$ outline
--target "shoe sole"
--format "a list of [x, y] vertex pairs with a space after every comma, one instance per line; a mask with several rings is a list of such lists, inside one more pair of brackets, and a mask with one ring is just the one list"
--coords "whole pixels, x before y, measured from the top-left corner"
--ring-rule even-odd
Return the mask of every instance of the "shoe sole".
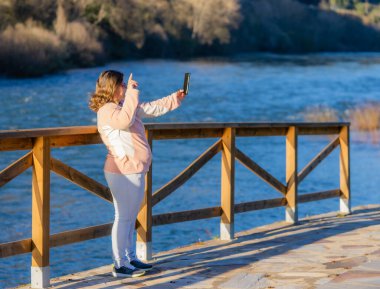
[[143, 276], [145, 273], [145, 271], [143, 271], [139, 273], [129, 274], [124, 274], [120, 273], [112, 272], [113, 277], [129, 277], [133, 278]]

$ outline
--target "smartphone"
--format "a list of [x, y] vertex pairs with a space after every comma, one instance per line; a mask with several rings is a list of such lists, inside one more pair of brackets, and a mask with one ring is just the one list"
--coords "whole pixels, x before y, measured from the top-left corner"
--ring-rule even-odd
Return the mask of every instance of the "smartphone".
[[184, 82], [183, 86], [184, 94], [187, 95], [189, 90], [190, 74], [191, 73], [185, 73]]

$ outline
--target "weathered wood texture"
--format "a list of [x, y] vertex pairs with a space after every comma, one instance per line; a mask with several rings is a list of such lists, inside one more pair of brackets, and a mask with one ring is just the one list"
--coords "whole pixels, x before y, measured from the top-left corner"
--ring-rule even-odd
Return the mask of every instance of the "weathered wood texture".
[[[145, 185], [144, 198], [141, 206], [140, 211], [137, 217], [137, 241], [146, 242], [152, 242], [152, 188], [153, 168], [152, 163], [145, 177]], [[146, 131], [146, 137], [152, 151], [153, 149], [153, 135], [151, 131]]]
[[175, 190], [181, 186], [188, 180], [197, 172], [210, 160], [221, 150], [221, 141], [219, 140], [214, 144], [195, 160], [185, 169], [176, 177], [154, 193], [152, 201], [152, 206], [154, 206], [162, 200], [168, 196]]
[[288, 130], [286, 138], [286, 173], [287, 191], [285, 196], [287, 201], [286, 212], [286, 220], [289, 222], [296, 223], [298, 219], [297, 201], [298, 179], [297, 169], [298, 155], [298, 127], [291, 126]]
[[[294, 222], [297, 218], [297, 204], [337, 197], [349, 205], [350, 197], [349, 137], [349, 123], [190, 123], [166, 124], [146, 124], [146, 135], [151, 148], [154, 140], [198, 138], [217, 138], [216, 142], [177, 176], [152, 195], [152, 166], [146, 176], [145, 195], [136, 226], [139, 241], [152, 242], [152, 226], [168, 224], [217, 217], [221, 217], [221, 224], [225, 224], [228, 232], [233, 236], [234, 214], [251, 211], [285, 206]], [[51, 148], [79, 145], [98, 144], [101, 140], [94, 126], [24, 130], [0, 131], [0, 151], [21, 150], [31, 149], [31, 151], [0, 172], [0, 187], [19, 175], [29, 167], [33, 167], [32, 192], [32, 238], [0, 244], [0, 258], [32, 252], [32, 266], [43, 267], [49, 265], [49, 248], [106, 236], [110, 234], [112, 227], [111, 223], [73, 230], [50, 235], [49, 228], [50, 216], [50, 170], [107, 201], [112, 202], [112, 196], [108, 188], [84, 174], [56, 159], [50, 157]], [[221, 206], [178, 212], [174, 212], [152, 215], [152, 207], [180, 187], [220, 151], [222, 159], [221, 164]], [[286, 186], [265, 170], [236, 147], [235, 137], [254, 137], [257, 136], [286, 136]], [[297, 195], [298, 184], [339, 145], [341, 149], [340, 158], [340, 189]], [[278, 191], [284, 194], [282, 198], [255, 201], [236, 204], [234, 199], [235, 181], [235, 158], [245, 166]], [[329, 135], [335, 134], [339, 135], [328, 145], [298, 173], [297, 168], [297, 136], [302, 135]]]
[[44, 137], [39, 137], [35, 139], [33, 151], [33, 166], [32, 189], [32, 267], [44, 267], [49, 265], [49, 255], [50, 215], [50, 148], [49, 139]]
[[235, 188], [235, 165], [236, 149], [235, 140], [236, 132], [235, 128], [225, 128], [222, 138], [222, 142], [223, 146], [221, 162], [221, 219], [221, 239], [234, 239], [234, 210]]
[[313, 171], [317, 166], [320, 163], [338, 146], [339, 146], [339, 137], [337, 137], [329, 144], [314, 158], [304, 167], [298, 175], [298, 183], [301, 183], [305, 177]]
[[5, 243], [0, 244], [0, 258], [3, 258], [21, 254], [28, 253], [32, 251], [32, 239], [31, 238], [27, 239], [21, 240]]
[[22, 173], [27, 169], [32, 166], [33, 162], [33, 152], [31, 151], [16, 161], [0, 172], [0, 187], [4, 185], [13, 179], [17, 176]]
[[113, 202], [111, 194], [109, 188], [94, 180], [86, 175], [71, 167], [56, 159], [52, 158], [51, 161], [51, 170], [57, 174], [61, 176], [75, 184], [109, 202]]
[[276, 178], [266, 171], [255, 162], [243, 153], [243, 152], [236, 148], [236, 157], [243, 165], [249, 169], [266, 182], [274, 188], [280, 192], [285, 195], [287, 188], [279, 181]]
[[206, 208], [186, 211], [178, 212], [174, 212], [157, 215], [153, 215], [153, 225], [156, 226], [160, 225], [176, 223], [181, 222], [190, 221], [209, 218], [215, 217], [219, 217], [221, 214], [221, 208], [219, 207], [213, 207], [211, 208]]
[[107, 236], [111, 234], [112, 227], [113, 223], [104, 224], [79, 229], [71, 230], [54, 234], [50, 236], [50, 247], [56, 247], [83, 241], [102, 237]]

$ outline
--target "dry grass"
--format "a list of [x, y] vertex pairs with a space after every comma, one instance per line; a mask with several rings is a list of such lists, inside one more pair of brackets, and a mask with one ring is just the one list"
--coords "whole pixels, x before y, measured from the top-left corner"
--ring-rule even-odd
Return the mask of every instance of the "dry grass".
[[9, 25], [4, 30], [0, 32], [0, 66], [2, 69], [1, 74], [6, 74], [16, 76], [36, 76], [76, 66], [92, 66], [96, 64], [102, 63], [104, 59], [103, 46], [97, 39], [97, 32], [88, 23], [79, 21], [67, 22], [63, 8], [58, 6], [57, 13], [57, 17], [55, 25], [55, 30], [49, 30], [36, 21], [30, 19], [23, 23], [17, 23], [15, 26]]
[[[371, 25], [364, 25], [362, 20], [347, 13], [339, 13], [313, 8], [295, 0], [180, 0], [176, 1], [166, 0], [122, 0], [112, 1], [90, 0], [0, 0], [0, 74], [31, 76], [76, 66], [89, 66], [101, 64], [107, 57], [115, 59], [128, 57], [186, 57], [210, 55], [225, 55], [242, 52], [264, 51], [279, 52], [362, 51], [380, 51], [379, 31]], [[380, 5], [372, 5], [371, 10], [371, 23], [380, 23]], [[323, 116], [330, 120], [335, 120], [334, 115], [328, 112]], [[15, 40], [8, 35], [15, 34]]]
[[315, 107], [317, 108], [312, 108], [307, 110], [303, 115], [305, 120], [311, 122], [335, 122], [339, 120], [338, 111], [328, 107]]
[[370, 104], [366, 104], [362, 106], [352, 109], [349, 114], [349, 119], [352, 125], [352, 128], [357, 131], [366, 132], [365, 138], [367, 139], [369, 138], [372, 143], [380, 143], [380, 136], [379, 132], [380, 126], [380, 103], [372, 103]]
[[357, 138], [363, 141], [369, 141], [373, 143], [380, 143], [380, 102], [371, 102], [369, 103], [365, 103], [353, 108], [349, 109], [345, 115], [341, 114], [341, 116], [338, 111], [331, 108], [325, 107], [320, 107], [308, 109], [303, 115], [305, 121], [316, 122], [329, 122], [342, 120], [351, 122], [351, 128], [355, 131], [361, 133], [357, 135]]
[[69, 54], [75, 59], [75, 63], [84, 66], [89, 66], [93, 65], [97, 63], [99, 59], [103, 54], [103, 48], [102, 44], [98, 41], [97, 36], [96, 30], [87, 23], [83, 21], [74, 21], [68, 22], [65, 14], [65, 10], [63, 9], [62, 4], [59, 4], [57, 11], [57, 16], [54, 27], [56, 33], [60, 38], [66, 45], [69, 50]]
[[352, 127], [360, 131], [369, 131], [369, 132], [378, 130], [380, 127], [380, 103], [374, 104], [367, 104], [361, 107], [355, 108], [351, 110], [349, 114], [349, 118], [352, 124]]
[[25, 24], [20, 23], [14, 26], [8, 26], [5, 30], [0, 33], [0, 65], [5, 73], [16, 75], [39, 75], [43, 71], [44, 73], [56, 70], [61, 64], [65, 56], [65, 50], [59, 37], [54, 33], [45, 29], [29, 19]]

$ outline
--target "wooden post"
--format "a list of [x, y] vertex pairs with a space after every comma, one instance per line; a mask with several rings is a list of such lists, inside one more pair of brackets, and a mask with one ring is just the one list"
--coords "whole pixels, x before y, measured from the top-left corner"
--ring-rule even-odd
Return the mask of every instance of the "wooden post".
[[[152, 165], [151, 163], [149, 170], [146, 174], [145, 179], [145, 193], [143, 201], [137, 218], [139, 223], [137, 230], [137, 238], [136, 249], [137, 255], [139, 259], [147, 261], [152, 259]], [[146, 130], [146, 137], [148, 141], [149, 145], [152, 151], [153, 138], [153, 134], [151, 130]]]
[[45, 288], [49, 286], [50, 280], [49, 251], [50, 217], [50, 142], [48, 138], [44, 137], [36, 137], [33, 147], [33, 162], [32, 185], [32, 255], [31, 278], [31, 288]]
[[221, 164], [221, 208], [222, 210], [220, 228], [220, 240], [232, 240], [234, 237], [234, 206], [235, 162], [235, 128], [225, 128], [223, 133], [222, 140], [223, 144]]
[[350, 184], [350, 157], [349, 134], [349, 127], [344, 125], [341, 129], [339, 137], [340, 145], [340, 212], [344, 214], [350, 214], [351, 212]]
[[294, 126], [290, 126], [288, 130], [286, 137], [286, 179], [287, 187], [286, 198], [287, 202], [286, 211], [286, 221], [294, 224], [298, 222], [297, 194], [298, 185], [297, 168], [297, 147], [298, 143], [297, 134], [297, 128]]

